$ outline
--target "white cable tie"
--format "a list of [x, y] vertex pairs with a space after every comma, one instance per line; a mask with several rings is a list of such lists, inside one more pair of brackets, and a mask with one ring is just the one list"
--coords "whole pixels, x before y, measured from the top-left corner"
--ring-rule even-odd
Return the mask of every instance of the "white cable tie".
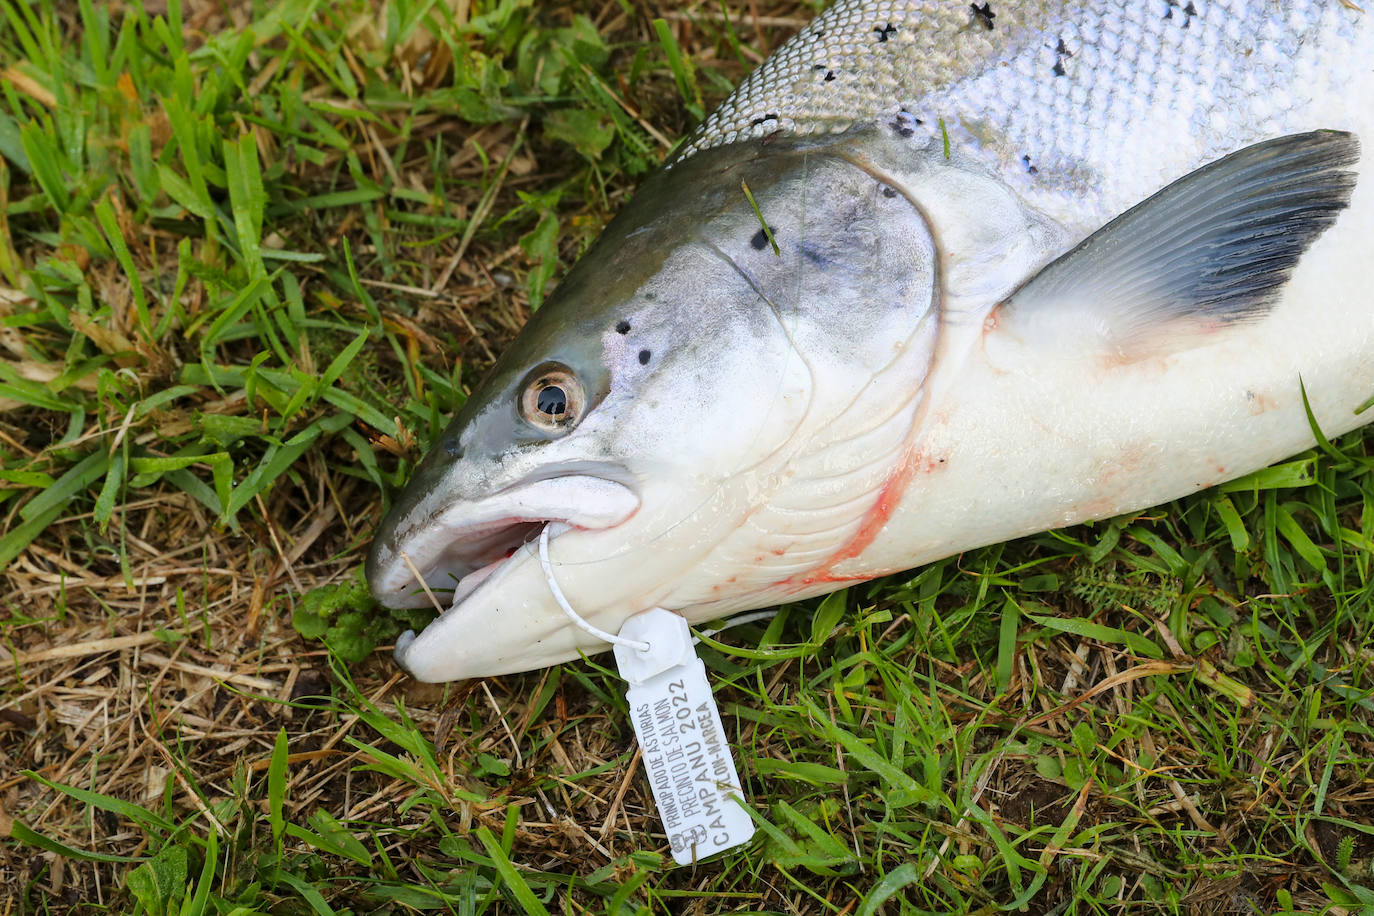
[[549, 525], [544, 525], [539, 538], [538, 549], [539, 558], [547, 583], [556, 602], [568, 618], [583, 631], [596, 638], [608, 643], [633, 649], [638, 652], [647, 652], [651, 647], [649, 642], [626, 639], [606, 632], [596, 627], [579, 615], [571, 606], [555, 579], [548, 555]]

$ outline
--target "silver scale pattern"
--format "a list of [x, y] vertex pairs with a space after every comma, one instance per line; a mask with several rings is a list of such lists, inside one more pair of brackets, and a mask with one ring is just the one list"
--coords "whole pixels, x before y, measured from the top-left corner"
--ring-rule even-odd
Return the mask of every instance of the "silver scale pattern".
[[1115, 213], [1203, 162], [1265, 137], [1338, 124], [1321, 123], [1313, 100], [1340, 96], [1332, 74], [1349, 66], [1340, 55], [1367, 53], [1372, 46], [1370, 16], [1335, 0], [1096, 0], [1071, 2], [892, 0], [839, 0], [754, 71], [684, 144], [679, 159], [715, 146], [770, 135], [838, 132], [860, 123], [888, 122], [906, 110], [932, 140], [942, 141], [940, 121], [953, 143], [972, 149], [1033, 197], [1093, 193], [1102, 214]]

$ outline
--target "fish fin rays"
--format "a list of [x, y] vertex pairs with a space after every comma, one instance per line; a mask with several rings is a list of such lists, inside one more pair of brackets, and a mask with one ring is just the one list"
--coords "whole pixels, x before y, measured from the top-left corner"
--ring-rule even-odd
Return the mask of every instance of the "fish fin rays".
[[1039, 348], [1092, 355], [1099, 349], [1124, 359], [1190, 345], [1190, 337], [1230, 324], [1263, 316], [1274, 303], [1301, 256], [1349, 204], [1357, 176], [1348, 168], [1359, 159], [1359, 141], [1351, 134], [1334, 131], [1316, 131], [1263, 141], [1196, 170], [1122, 214], [1035, 275], [998, 307], [993, 316], [995, 327]]

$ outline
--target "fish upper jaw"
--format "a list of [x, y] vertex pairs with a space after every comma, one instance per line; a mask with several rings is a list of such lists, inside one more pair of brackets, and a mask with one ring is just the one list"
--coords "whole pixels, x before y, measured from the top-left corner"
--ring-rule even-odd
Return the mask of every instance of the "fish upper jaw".
[[557, 525], [550, 533], [574, 529], [597, 530], [618, 526], [637, 512], [641, 501], [635, 490], [618, 480], [586, 473], [571, 473], [524, 481], [477, 500], [456, 499], [410, 519], [405, 519], [374, 541], [367, 563], [367, 578], [374, 598], [390, 607], [420, 607], [434, 603], [426, 591], [438, 592], [445, 603], [461, 600], [549, 523]]

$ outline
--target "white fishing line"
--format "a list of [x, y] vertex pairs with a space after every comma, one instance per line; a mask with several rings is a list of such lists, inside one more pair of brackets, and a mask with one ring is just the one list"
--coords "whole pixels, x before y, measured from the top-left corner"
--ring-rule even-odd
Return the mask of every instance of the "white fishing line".
[[549, 526], [545, 525], [540, 534], [538, 548], [539, 559], [548, 585], [555, 600], [567, 617], [583, 631], [596, 638], [608, 643], [633, 649], [639, 652], [648, 652], [652, 646], [646, 642], [626, 639], [599, 629], [583, 618], [573, 609], [556, 581], [548, 555]]

